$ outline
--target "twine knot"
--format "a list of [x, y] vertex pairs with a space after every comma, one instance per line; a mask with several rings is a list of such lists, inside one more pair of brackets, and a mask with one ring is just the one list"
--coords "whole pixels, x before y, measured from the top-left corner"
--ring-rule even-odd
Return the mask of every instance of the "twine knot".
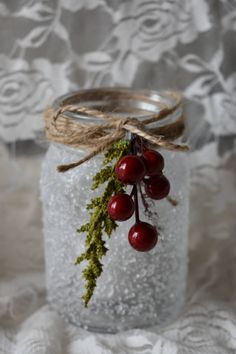
[[128, 117], [126, 118], [115, 120], [114, 121], [116, 128], [118, 131], [126, 128], [127, 124], [129, 126], [137, 127], [141, 129], [144, 129], [144, 124], [140, 122], [137, 118], [132, 117]]

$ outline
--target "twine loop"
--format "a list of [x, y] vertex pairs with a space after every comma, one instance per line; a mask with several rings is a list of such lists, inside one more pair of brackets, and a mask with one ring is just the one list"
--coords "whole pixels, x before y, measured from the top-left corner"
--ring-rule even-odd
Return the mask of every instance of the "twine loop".
[[[175, 104], [169, 106], [161, 104], [161, 109], [147, 118], [140, 120], [135, 117], [114, 116], [105, 112], [77, 104], [66, 104], [55, 110], [52, 106], [45, 111], [45, 126], [47, 138], [52, 141], [79, 148], [90, 151], [89, 154], [79, 161], [71, 164], [58, 166], [58, 172], [64, 172], [80, 165], [106, 149], [114, 143], [124, 137], [127, 132], [133, 133], [149, 142], [150, 144], [160, 148], [176, 151], [189, 151], [188, 145], [174, 143], [173, 141], [183, 134], [184, 126], [183, 114], [173, 123], [158, 127], [148, 126], [167, 117], [176, 111], [179, 107], [181, 103], [181, 96], [174, 92], [166, 93], [175, 100]], [[92, 119], [75, 119], [65, 115], [69, 113], [78, 113], [84, 117], [92, 117]], [[94, 90], [93, 95], [101, 95], [102, 89]], [[135, 92], [129, 91], [129, 97], [136, 97]], [[141, 98], [147, 100], [147, 96], [141, 96]], [[120, 95], [125, 92], [117, 90]], [[137, 95], [137, 101], [141, 95]], [[79, 98], [79, 92], [76, 97]]]

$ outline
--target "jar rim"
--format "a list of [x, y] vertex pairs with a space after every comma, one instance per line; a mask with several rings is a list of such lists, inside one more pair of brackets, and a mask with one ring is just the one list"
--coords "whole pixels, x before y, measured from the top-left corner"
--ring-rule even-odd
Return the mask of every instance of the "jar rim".
[[[163, 108], [175, 106], [177, 103], [177, 99], [172, 92], [166, 91], [159, 91], [143, 89], [135, 90], [128, 88], [118, 88], [107, 87], [101, 88], [86, 89], [68, 93], [59, 97], [53, 102], [52, 107], [56, 110], [64, 106], [74, 104], [78, 104], [84, 107], [90, 108], [111, 114], [112, 118], [120, 118], [121, 115], [130, 116], [143, 120], [150, 118], [160, 112]], [[82, 122], [86, 120], [86, 123], [102, 123], [105, 121], [101, 118], [95, 117], [86, 113], [64, 111], [63, 116], [65, 117], [78, 120]], [[180, 104], [177, 109], [171, 114], [165, 117], [156, 123], [159, 126], [165, 125], [179, 118], [182, 113], [182, 107]]]

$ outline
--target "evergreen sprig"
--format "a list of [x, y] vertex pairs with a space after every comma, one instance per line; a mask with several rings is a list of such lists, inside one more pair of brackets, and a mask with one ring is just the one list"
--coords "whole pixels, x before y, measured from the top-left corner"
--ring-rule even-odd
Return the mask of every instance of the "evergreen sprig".
[[112, 145], [109, 150], [105, 153], [105, 157], [102, 165], [102, 169], [93, 177], [93, 182], [91, 188], [93, 191], [105, 183], [107, 184], [101, 196], [94, 198], [85, 206], [90, 213], [90, 221], [82, 226], [76, 231], [80, 233], [86, 233], [85, 250], [76, 260], [77, 265], [86, 260], [87, 264], [82, 273], [85, 280], [85, 292], [82, 298], [86, 307], [92, 296], [98, 279], [102, 273], [103, 269], [103, 265], [101, 262], [102, 257], [106, 255], [107, 251], [106, 243], [103, 239], [104, 232], [109, 238], [118, 225], [116, 222], [110, 218], [107, 209], [107, 205], [110, 199], [113, 194], [124, 193], [124, 185], [116, 178], [115, 171], [115, 166], [117, 162], [122, 156], [126, 155], [130, 148], [130, 142], [126, 140], [121, 140]]

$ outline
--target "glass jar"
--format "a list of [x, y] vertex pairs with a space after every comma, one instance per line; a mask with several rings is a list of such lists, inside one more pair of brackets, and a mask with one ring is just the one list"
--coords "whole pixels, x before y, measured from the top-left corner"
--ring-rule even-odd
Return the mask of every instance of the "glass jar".
[[[51, 143], [43, 163], [41, 181], [41, 196], [43, 207], [43, 217], [45, 244], [46, 276], [49, 303], [69, 322], [93, 331], [108, 333], [134, 328], [142, 328], [155, 325], [161, 326], [165, 325], [177, 316], [185, 300], [187, 265], [188, 227], [189, 174], [186, 153], [162, 150], [161, 152], [165, 159], [165, 168], [164, 172], [171, 184], [171, 197], [177, 200], [178, 205], [174, 206], [166, 200], [152, 202], [152, 212], [159, 215], [148, 221], [140, 202], [140, 219], [159, 226], [160, 234], [158, 244], [154, 249], [146, 253], [136, 251], [130, 247], [127, 239], [128, 231], [135, 222], [131, 219], [120, 224], [110, 239], [106, 238], [106, 245], [109, 250], [106, 256], [102, 259], [103, 267], [103, 273], [99, 279], [93, 297], [86, 309], [81, 298], [84, 291], [84, 281], [82, 277], [83, 264], [75, 267], [74, 260], [84, 251], [85, 237], [75, 231], [88, 220], [88, 213], [85, 206], [91, 199], [99, 195], [99, 191], [90, 190], [93, 175], [101, 168], [102, 154], [96, 156], [78, 167], [63, 173], [58, 173], [56, 169], [58, 165], [71, 163], [84, 157], [87, 152], [57, 143]], [[149, 97], [149, 103], [132, 99], [132, 91], [126, 90], [131, 96], [126, 99], [114, 98], [115, 89], [108, 89], [106, 99], [94, 100], [92, 89], [90, 98], [80, 104], [105, 110], [110, 112], [112, 106], [116, 106], [116, 113], [129, 115], [132, 108], [135, 116], [141, 118], [159, 111], [162, 104], [174, 104], [173, 98], [167, 94], [150, 91], [141, 91]], [[161, 126], [168, 124], [178, 118], [182, 113], [181, 106], [171, 115], [157, 123]], [[54, 108], [70, 103], [75, 99], [77, 94], [60, 97], [54, 104]], [[64, 113], [71, 118], [92, 121], [92, 117], [74, 113]], [[109, 91], [114, 92], [109, 102]]]

